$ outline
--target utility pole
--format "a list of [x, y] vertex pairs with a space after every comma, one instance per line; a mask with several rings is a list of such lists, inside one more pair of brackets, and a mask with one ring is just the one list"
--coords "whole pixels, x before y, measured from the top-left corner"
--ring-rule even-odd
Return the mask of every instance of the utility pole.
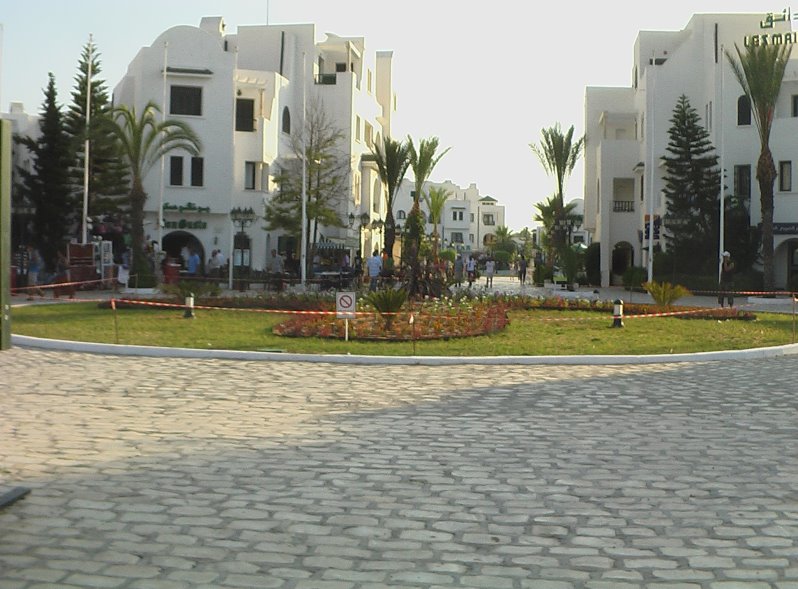
[[0, 350], [10, 349], [10, 335], [11, 323], [10, 319], [11, 235], [10, 217], [11, 213], [11, 134], [11, 122], [0, 119]]

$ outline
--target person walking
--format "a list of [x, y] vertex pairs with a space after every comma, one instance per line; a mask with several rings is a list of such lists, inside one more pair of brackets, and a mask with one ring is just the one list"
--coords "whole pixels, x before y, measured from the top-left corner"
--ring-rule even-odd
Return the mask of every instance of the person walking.
[[458, 287], [461, 287], [463, 279], [464, 267], [464, 263], [461, 254], [457, 254], [454, 264], [453, 273], [454, 274], [453, 279], [454, 284]]
[[468, 280], [468, 286], [470, 289], [472, 285], [476, 278], [476, 260], [472, 254], [469, 258], [466, 264], [466, 268]]
[[378, 250], [375, 249], [371, 257], [367, 261], [367, 267], [370, 280], [369, 291], [376, 291], [378, 281], [382, 268], [382, 259], [379, 254]]
[[525, 284], [527, 272], [527, 261], [524, 255], [525, 254], [521, 254], [518, 263], [518, 275], [521, 286]]
[[720, 274], [718, 302], [722, 308], [724, 305], [724, 297], [728, 302], [729, 308], [733, 307], [734, 299], [734, 276], [735, 264], [731, 259], [730, 252], [724, 251], [722, 255]]
[[493, 284], [493, 279], [495, 272], [495, 262], [491, 255], [487, 260], [485, 265], [486, 283], [486, 288], [492, 288]]

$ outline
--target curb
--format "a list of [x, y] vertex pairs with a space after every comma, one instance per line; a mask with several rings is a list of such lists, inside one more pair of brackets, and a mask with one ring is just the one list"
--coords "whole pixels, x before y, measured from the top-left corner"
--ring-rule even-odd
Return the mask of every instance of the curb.
[[409, 365], [432, 366], [467, 365], [627, 365], [702, 362], [770, 358], [798, 354], [798, 344], [749, 349], [677, 354], [639, 355], [532, 356], [469, 356], [457, 357], [425, 356], [371, 356], [331, 354], [327, 355], [223, 350], [214, 350], [92, 343], [40, 338], [11, 334], [11, 344], [24, 348], [123, 356], [170, 358], [186, 358], [286, 362], [300, 362], [363, 365]]

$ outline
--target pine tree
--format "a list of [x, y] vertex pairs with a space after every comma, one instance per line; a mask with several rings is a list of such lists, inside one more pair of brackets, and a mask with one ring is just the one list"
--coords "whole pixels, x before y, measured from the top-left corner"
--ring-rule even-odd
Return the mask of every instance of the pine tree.
[[50, 73], [39, 122], [41, 132], [38, 139], [27, 137], [15, 137], [16, 141], [28, 148], [33, 164], [32, 173], [18, 166], [21, 181], [19, 185], [23, 197], [35, 208], [32, 224], [33, 241], [47, 267], [52, 271], [55, 267], [59, 252], [63, 252], [75, 225], [77, 208], [69, 183], [68, 171], [73, 159], [69, 138], [64, 129], [63, 115], [57, 101], [57, 94], [54, 75]]
[[687, 96], [681, 95], [674, 109], [669, 134], [668, 155], [663, 158], [666, 170], [665, 179], [667, 243], [677, 271], [686, 273], [711, 272], [717, 264], [718, 223], [719, 213], [717, 204], [720, 184], [718, 161], [706, 130], [700, 123], [699, 115], [691, 105]]
[[70, 171], [70, 178], [75, 194], [82, 198], [84, 190], [84, 174], [86, 127], [86, 93], [89, 74], [89, 63], [91, 63], [90, 136], [88, 192], [88, 215], [93, 216], [115, 214], [127, 208], [128, 180], [124, 163], [119, 156], [116, 140], [101, 120], [110, 118], [111, 106], [105, 81], [97, 77], [101, 71], [100, 56], [91, 40], [83, 49], [72, 93], [72, 102], [65, 116], [65, 129], [71, 140], [75, 160]]

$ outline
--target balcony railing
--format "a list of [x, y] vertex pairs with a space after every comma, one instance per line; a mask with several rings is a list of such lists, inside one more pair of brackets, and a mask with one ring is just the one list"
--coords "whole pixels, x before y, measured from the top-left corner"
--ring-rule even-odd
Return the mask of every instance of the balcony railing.
[[630, 200], [613, 200], [613, 212], [634, 212], [634, 201]]
[[328, 74], [319, 74], [315, 76], [315, 83], [318, 85], [336, 85], [337, 81], [337, 77], [336, 73], [330, 73]]

